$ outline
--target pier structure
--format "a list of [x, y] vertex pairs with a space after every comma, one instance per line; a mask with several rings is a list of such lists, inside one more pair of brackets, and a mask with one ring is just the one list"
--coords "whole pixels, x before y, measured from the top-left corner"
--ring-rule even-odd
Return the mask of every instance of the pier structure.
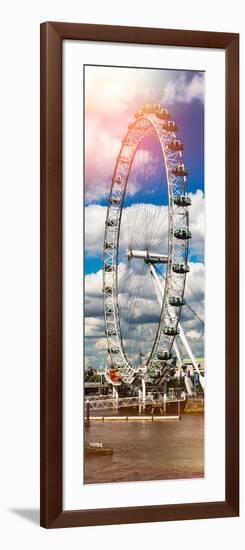
[[94, 410], [104, 410], [124, 408], [132, 408], [137, 407], [140, 414], [142, 410], [145, 410], [147, 406], [150, 406], [153, 410], [157, 408], [161, 410], [161, 411], [166, 413], [167, 405], [171, 403], [176, 403], [178, 410], [178, 414], [180, 411], [180, 404], [186, 401], [186, 396], [184, 392], [179, 395], [172, 394], [171, 398], [165, 394], [161, 396], [160, 394], [155, 396], [151, 393], [147, 394], [147, 392], [142, 398], [142, 392], [137, 396], [132, 396], [120, 397], [115, 392], [111, 395], [105, 396], [96, 395], [98, 396], [91, 396], [86, 398], [86, 415], [88, 410], [88, 403], [89, 405], [89, 409]]

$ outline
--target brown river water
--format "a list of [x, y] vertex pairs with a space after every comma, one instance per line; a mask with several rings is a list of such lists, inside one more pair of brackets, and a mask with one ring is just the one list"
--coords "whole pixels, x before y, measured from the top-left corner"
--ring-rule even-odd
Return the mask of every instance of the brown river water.
[[204, 477], [204, 415], [200, 413], [184, 413], [179, 421], [157, 422], [142, 421], [138, 422], [100, 422], [92, 423], [85, 431], [85, 443], [94, 442], [108, 443], [113, 449], [113, 455], [90, 456], [85, 458], [84, 483], [98, 483], [132, 481], [198, 478]]

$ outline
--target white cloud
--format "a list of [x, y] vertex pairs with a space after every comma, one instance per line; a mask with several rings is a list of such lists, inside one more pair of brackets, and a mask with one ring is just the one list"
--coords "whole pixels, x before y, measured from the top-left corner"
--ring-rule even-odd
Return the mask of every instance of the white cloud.
[[[151, 278], [146, 265], [141, 260], [127, 261], [125, 255], [125, 249], [129, 246], [143, 250], [150, 235], [151, 249], [156, 252], [160, 246], [163, 253], [167, 248], [167, 218], [158, 228], [157, 237], [154, 241], [154, 221], [154, 212], [160, 212], [162, 208], [164, 215], [167, 214], [167, 207], [157, 207], [143, 204], [139, 208], [133, 205], [125, 209], [122, 222], [123, 248], [119, 255], [119, 305], [121, 314], [122, 330], [132, 357], [135, 355], [135, 347], [138, 351], [141, 347], [146, 353], [150, 349], [155, 335], [159, 316], [159, 308]], [[97, 363], [107, 358], [107, 351], [104, 328], [102, 285], [103, 284], [102, 270], [85, 276], [85, 314], [86, 353]], [[104, 234], [104, 224], [106, 213], [106, 208], [98, 205], [90, 205], [86, 210], [86, 235], [87, 253], [94, 256], [101, 253]], [[204, 277], [205, 273], [204, 264], [200, 262], [190, 262], [191, 271], [187, 276], [185, 299], [203, 321], [204, 315]], [[204, 200], [202, 191], [192, 195], [192, 206], [190, 210], [190, 223], [193, 234], [192, 245], [192, 254], [202, 255], [204, 232]], [[194, 353], [198, 356], [203, 355], [204, 338], [203, 333], [203, 326], [186, 305], [182, 310], [182, 325], [187, 334]], [[141, 231], [135, 232], [135, 224], [141, 226]], [[136, 293], [138, 295], [137, 299], [133, 298]], [[139, 217], [137, 222], [137, 208]], [[152, 218], [152, 225], [148, 222]]]
[[200, 340], [198, 339], [202, 338], [202, 333], [199, 331], [193, 329], [191, 330], [190, 330], [186, 332], [186, 336], [188, 339], [195, 340]]
[[[163, 254], [167, 249], [167, 207], [148, 204], [135, 204], [123, 210], [121, 228], [121, 244], [123, 244], [125, 249], [130, 247], [140, 249], [145, 249], [150, 246], [152, 253], [161, 250]], [[102, 255], [106, 215], [107, 207], [99, 205], [90, 205], [85, 208], [85, 243], [86, 255], [91, 256]], [[205, 200], [202, 190], [197, 190], [195, 194], [190, 194], [192, 201], [192, 205], [189, 210], [189, 214], [190, 228], [192, 232], [192, 238], [190, 242], [190, 256], [196, 255], [202, 262], [204, 251], [205, 211]]]
[[190, 267], [190, 271], [187, 275], [186, 280], [186, 285], [185, 296], [189, 303], [200, 301], [201, 302], [204, 298], [204, 284], [205, 268], [203, 263], [199, 262], [189, 262]]
[[[145, 249], [150, 241], [151, 252], [162, 250], [164, 253], [167, 249], [167, 207], [150, 204], [136, 204], [127, 207], [123, 210], [120, 235], [120, 244], [123, 245], [125, 250], [129, 247]], [[85, 208], [85, 249], [88, 256], [102, 255], [107, 207], [99, 205], [90, 205]]]
[[205, 219], [205, 200], [203, 192], [201, 190], [197, 190], [195, 194], [190, 194], [192, 204], [189, 210], [189, 218], [190, 228], [192, 232], [192, 238], [190, 242], [190, 255], [196, 255], [203, 262], [204, 248]]
[[[146, 269], [138, 279], [138, 300], [130, 299], [131, 292], [136, 291], [133, 287], [133, 277], [126, 276], [127, 290], [124, 300], [119, 296], [122, 330], [125, 341], [125, 348], [131, 357], [138, 357], [140, 349], [146, 353], [150, 351], [156, 332], [160, 311], [160, 307], [157, 301], [154, 288], [147, 268]], [[86, 316], [85, 320], [86, 348], [86, 355], [93, 358], [94, 364], [99, 365], [103, 360], [107, 360], [107, 345], [104, 328], [102, 289], [102, 270], [97, 273], [88, 275], [85, 278], [87, 292], [86, 297]], [[186, 300], [202, 320], [204, 316], [204, 276], [205, 272], [203, 263], [190, 263], [191, 270], [187, 277], [185, 296]], [[202, 324], [186, 306], [182, 310], [181, 322], [193, 351], [196, 356], [203, 356], [204, 340], [204, 329]], [[119, 272], [125, 271], [125, 266], [119, 265]], [[123, 275], [129, 274], [127, 269]], [[183, 355], [187, 356], [184, 348]]]
[[107, 208], [100, 205], [90, 205], [85, 208], [85, 246], [86, 254], [92, 256], [100, 254], [102, 250], [104, 237], [105, 225], [106, 216]]
[[121, 142], [120, 138], [116, 136], [105, 127], [101, 126], [99, 118], [92, 115], [88, 118], [86, 118], [85, 131], [86, 157], [85, 155], [85, 199], [87, 203], [92, 201], [95, 199], [98, 201], [107, 196], [109, 193], [111, 183], [111, 179], [114, 169], [115, 162], [120, 149]]
[[[94, 330], [101, 330], [101, 325], [100, 321], [103, 316], [103, 298], [102, 294], [103, 274], [102, 270], [101, 270], [93, 274], [85, 275], [85, 307], [86, 325], [87, 323], [87, 318], [94, 318], [95, 322], [89, 320], [89, 331]], [[99, 324], [95, 321], [99, 319]], [[93, 326], [93, 329], [90, 328]]]
[[107, 339], [105, 338], [101, 338], [101, 339], [97, 341], [95, 345], [95, 349], [98, 350], [107, 351], [108, 347]]
[[86, 317], [85, 328], [85, 336], [88, 337], [96, 338], [101, 337], [101, 334], [104, 333], [104, 320], [101, 316], [91, 317], [87, 315]]
[[163, 97], [162, 102], [170, 105], [174, 103], [179, 102], [189, 103], [194, 100], [197, 100], [203, 103], [204, 101], [204, 76], [201, 72], [193, 75], [192, 79], [189, 81], [185, 74], [181, 74], [177, 79], [170, 79], [164, 89]]

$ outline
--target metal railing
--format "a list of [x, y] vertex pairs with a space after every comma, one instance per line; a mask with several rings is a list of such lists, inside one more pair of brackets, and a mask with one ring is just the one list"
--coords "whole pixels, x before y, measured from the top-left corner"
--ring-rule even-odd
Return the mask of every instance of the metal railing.
[[147, 395], [144, 400], [137, 396], [133, 397], [113, 398], [112, 396], [106, 397], [91, 396], [85, 399], [85, 408], [89, 401], [89, 406], [91, 410], [106, 409], [112, 409], [125, 407], [131, 407], [143, 405], [162, 406], [168, 403], [179, 402], [185, 402], [185, 396], [181, 397], [175, 396], [164, 398], [161, 396], [156, 397], [153, 395]]

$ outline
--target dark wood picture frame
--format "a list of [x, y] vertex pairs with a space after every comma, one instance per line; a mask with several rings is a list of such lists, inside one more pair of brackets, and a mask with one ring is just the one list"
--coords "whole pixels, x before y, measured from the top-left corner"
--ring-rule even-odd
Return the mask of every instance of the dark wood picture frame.
[[[239, 38], [238, 34], [147, 28], [49, 22], [41, 24], [41, 526], [48, 528], [163, 521], [226, 517], [239, 515]], [[64, 39], [77, 40], [148, 44], [194, 48], [216, 48], [225, 50], [226, 64], [226, 219], [226, 386], [226, 436], [225, 467], [226, 477], [225, 500], [221, 502], [211, 502], [104, 509], [67, 511], [62, 511], [62, 43]]]

